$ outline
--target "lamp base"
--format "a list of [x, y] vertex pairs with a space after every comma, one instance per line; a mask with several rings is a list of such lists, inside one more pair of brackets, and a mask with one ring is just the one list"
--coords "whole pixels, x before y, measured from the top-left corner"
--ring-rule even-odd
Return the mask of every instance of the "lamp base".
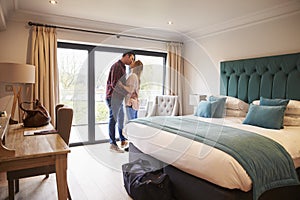
[[20, 95], [22, 90], [22, 86], [18, 86], [14, 87], [13, 85], [13, 90], [14, 96], [12, 108], [11, 112], [11, 116], [9, 120], [9, 124], [16, 124], [19, 122], [12, 119], [13, 118], [14, 118], [15, 113], [15, 109], [18, 108], [18, 101], [20, 104]]
[[9, 124], [18, 124], [18, 121], [14, 120], [11, 118], [9, 120]]

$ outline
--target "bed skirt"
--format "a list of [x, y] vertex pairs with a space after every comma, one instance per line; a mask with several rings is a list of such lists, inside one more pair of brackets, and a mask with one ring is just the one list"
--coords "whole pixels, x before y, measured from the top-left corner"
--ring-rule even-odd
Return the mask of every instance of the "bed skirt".
[[[133, 161], [139, 158], [147, 160], [155, 167], [158, 169], [163, 168], [165, 173], [169, 175], [172, 185], [172, 193], [174, 198], [178, 200], [192, 200], [200, 198], [204, 200], [216, 199], [221, 200], [253, 200], [252, 190], [248, 192], [244, 192], [240, 190], [236, 189], [227, 189], [211, 183], [207, 181], [184, 172], [170, 165], [168, 165], [142, 152], [136, 147], [131, 143], [129, 145], [129, 162]], [[277, 200], [286, 199], [293, 200], [300, 199], [300, 186], [290, 186], [288, 187], [283, 187], [270, 190], [264, 193], [260, 196], [259, 200]], [[298, 177], [300, 177], [300, 167], [297, 170]]]

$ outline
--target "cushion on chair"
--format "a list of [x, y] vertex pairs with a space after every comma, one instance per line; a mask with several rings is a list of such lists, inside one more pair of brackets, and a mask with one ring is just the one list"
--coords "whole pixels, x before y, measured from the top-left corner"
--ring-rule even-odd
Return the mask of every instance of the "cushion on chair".
[[148, 116], [174, 116], [178, 115], [178, 96], [164, 95], [160, 95], [162, 96], [156, 96], [155, 100], [155, 104], [153, 105], [152, 110], [149, 114]]

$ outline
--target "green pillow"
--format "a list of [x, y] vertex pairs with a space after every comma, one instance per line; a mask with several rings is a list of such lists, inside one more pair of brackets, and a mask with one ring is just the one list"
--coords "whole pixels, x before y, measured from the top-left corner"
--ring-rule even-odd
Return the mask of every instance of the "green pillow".
[[[286, 110], [286, 108], [289, 102], [289, 99], [270, 99], [262, 97], [260, 97], [260, 105], [265, 106], [284, 106]], [[281, 128], [283, 128], [283, 123], [282, 121]]]
[[284, 106], [260, 106], [252, 104], [251, 103], [248, 112], [244, 121], [243, 120], [243, 124], [247, 124], [271, 129], [280, 129], [282, 126], [283, 122], [284, 114], [286, 107]]
[[203, 101], [199, 102], [197, 109], [195, 113], [195, 116], [197, 116], [209, 118], [219, 118], [223, 117], [225, 101], [226, 101], [226, 98], [213, 98], [215, 99], [211, 99], [208, 101]]
[[216, 108], [215, 104], [217, 103], [213, 103], [208, 101], [202, 101], [200, 102], [199, 102], [195, 115], [196, 116], [204, 117], [209, 118], [210, 118], [214, 115], [211, 113], [214, 113]]
[[270, 99], [262, 97], [260, 97], [260, 105], [269, 106], [287, 106], [288, 102], [289, 104], [289, 99]]
[[210, 96], [208, 100], [208, 101], [212, 102], [216, 102], [216, 106], [215, 111], [212, 117], [217, 118], [222, 118], [224, 114], [226, 99], [226, 97], [222, 97]]

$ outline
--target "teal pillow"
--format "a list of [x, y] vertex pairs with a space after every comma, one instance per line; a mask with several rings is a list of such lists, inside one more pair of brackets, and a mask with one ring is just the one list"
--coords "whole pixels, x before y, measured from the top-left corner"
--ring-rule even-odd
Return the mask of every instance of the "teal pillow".
[[[198, 104], [197, 109], [195, 113], [195, 116], [197, 116], [209, 118], [219, 118], [223, 116], [225, 100], [224, 102], [222, 98], [221, 100], [217, 99], [219, 100], [209, 101], [202, 101]], [[226, 98], [225, 99], [226, 101]]]
[[212, 117], [217, 118], [222, 118], [224, 114], [226, 99], [226, 97], [222, 97], [210, 96], [208, 100], [210, 102], [216, 102], [216, 106], [215, 111]]
[[[289, 102], [289, 99], [270, 99], [262, 97], [260, 97], [260, 105], [265, 106], [284, 106], [286, 108]], [[283, 128], [283, 123], [282, 121], [281, 128]]]
[[215, 111], [215, 107], [217, 107], [213, 105], [216, 104], [208, 101], [202, 101], [200, 102], [199, 102], [195, 115], [196, 116], [204, 117], [209, 118], [213, 117], [212, 116], [212, 113], [216, 112]]
[[262, 97], [260, 97], [260, 105], [267, 106], [284, 106], [286, 107], [289, 102], [289, 99], [270, 99]]
[[279, 129], [282, 127], [285, 109], [285, 106], [262, 106], [251, 104], [250, 105], [248, 112], [244, 121], [243, 120], [243, 124], [247, 124], [271, 129]]

